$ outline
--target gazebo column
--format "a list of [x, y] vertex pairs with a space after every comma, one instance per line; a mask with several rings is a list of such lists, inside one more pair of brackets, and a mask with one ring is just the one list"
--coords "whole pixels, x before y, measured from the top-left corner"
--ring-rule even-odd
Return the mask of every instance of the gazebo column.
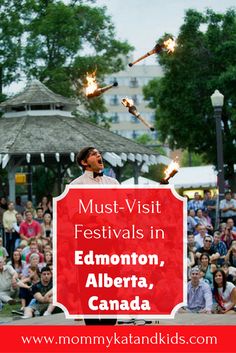
[[114, 168], [113, 166], [114, 172], [115, 170], [116, 179], [117, 179], [120, 184], [121, 182], [121, 173], [122, 167], [116, 167]]
[[62, 171], [61, 164], [59, 163], [57, 163], [57, 192], [59, 196], [62, 192]]
[[10, 161], [7, 167], [8, 175], [9, 193], [9, 200], [15, 202], [16, 193], [15, 186], [15, 174], [16, 166]]
[[136, 160], [133, 165], [134, 184], [137, 185], [138, 183], [138, 179], [140, 170], [138, 164], [138, 163]]
[[33, 195], [32, 188], [32, 168], [30, 164], [28, 164], [28, 173], [27, 184], [28, 200], [32, 200], [32, 193]]

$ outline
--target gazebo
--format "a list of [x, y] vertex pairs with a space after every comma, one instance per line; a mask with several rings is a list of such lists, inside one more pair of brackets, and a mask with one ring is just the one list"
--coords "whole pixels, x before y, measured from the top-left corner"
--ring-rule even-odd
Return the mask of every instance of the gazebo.
[[[168, 164], [170, 160], [154, 151], [133, 141], [120, 136], [78, 117], [72, 114], [76, 111], [77, 102], [73, 100], [54, 93], [43, 84], [37, 80], [33, 80], [28, 83], [26, 87], [22, 92], [0, 104], [3, 115], [0, 119], [0, 167], [6, 168], [8, 172], [9, 190], [9, 196], [11, 200], [15, 200], [15, 177], [16, 169], [20, 166], [28, 166], [29, 179], [32, 174], [31, 167], [37, 165], [43, 165], [46, 167], [53, 168], [57, 172], [58, 186], [58, 194], [62, 192], [61, 181], [62, 177], [67, 169], [75, 162], [75, 155], [83, 147], [92, 145], [99, 149], [103, 154], [104, 159], [111, 165], [115, 172], [118, 180], [119, 180], [123, 166], [127, 163], [132, 163], [134, 168], [134, 174], [135, 182], [138, 183], [138, 177], [140, 170], [147, 171], [149, 165], [161, 163]], [[29, 199], [33, 195], [29, 191]]]

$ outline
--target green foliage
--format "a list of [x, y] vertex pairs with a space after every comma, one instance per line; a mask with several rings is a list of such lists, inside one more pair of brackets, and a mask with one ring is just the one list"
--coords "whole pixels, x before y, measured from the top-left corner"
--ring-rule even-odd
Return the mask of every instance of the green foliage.
[[194, 153], [189, 153], [186, 149], [181, 156], [181, 161], [180, 163], [181, 167], [198, 166], [206, 165], [207, 164], [205, 160], [204, 161], [204, 156], [200, 154]]
[[46, 169], [42, 166], [37, 166], [39, 167], [35, 167], [35, 170], [33, 174], [33, 194], [35, 195], [37, 202], [44, 196], [47, 195], [52, 194], [52, 191], [56, 182], [56, 175], [50, 169]]
[[162, 53], [157, 56], [164, 72], [164, 77], [159, 80], [155, 79], [148, 84], [144, 91], [145, 97], [149, 102], [151, 107], [156, 109], [156, 124], [162, 141], [168, 142], [171, 148], [182, 148], [202, 155], [207, 162], [216, 164], [216, 147], [215, 124], [210, 98], [215, 89], [219, 89], [225, 96], [225, 101], [222, 118], [223, 122], [224, 156], [225, 162], [231, 171], [228, 175], [233, 175], [233, 164], [235, 160], [236, 147], [234, 142], [236, 138], [236, 92], [235, 88], [236, 78], [236, 12], [230, 9], [224, 14], [218, 14], [208, 9], [204, 14], [191, 9], [186, 12], [184, 23], [181, 27], [177, 42], [178, 46], [173, 54]]
[[21, 18], [20, 9], [21, 5], [19, 1], [15, 0], [0, 0], [0, 101], [4, 100], [4, 95], [2, 95], [2, 90], [3, 86], [8, 85], [16, 79], [17, 79], [19, 72], [19, 66], [21, 54], [21, 37], [23, 30], [23, 26], [21, 22]]
[[[24, 69], [28, 77], [35, 77], [44, 83], [55, 92], [67, 96], [74, 96], [78, 98], [80, 105], [83, 105], [88, 115], [94, 120], [104, 119], [103, 115], [106, 110], [104, 104], [103, 99], [97, 98], [89, 100], [85, 98], [83, 90], [87, 73], [91, 73], [96, 71], [97, 80], [101, 86], [105, 75], [121, 70], [123, 67], [121, 56], [127, 54], [133, 48], [126, 42], [122, 42], [115, 39], [115, 30], [110, 18], [106, 13], [106, 9], [103, 7], [92, 6], [84, 1], [70, 1], [65, 4], [61, 1], [50, 0], [50, 1], [28, 0], [25, 5], [25, 20], [27, 35], [26, 44], [24, 52]], [[90, 54], [84, 55], [85, 50]]]

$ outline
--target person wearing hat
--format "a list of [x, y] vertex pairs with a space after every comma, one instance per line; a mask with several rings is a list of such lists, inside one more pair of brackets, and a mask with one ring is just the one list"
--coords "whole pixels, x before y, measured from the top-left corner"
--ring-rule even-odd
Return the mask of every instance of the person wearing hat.
[[188, 283], [187, 288], [187, 307], [184, 309], [188, 312], [199, 313], [211, 313], [213, 302], [211, 289], [209, 285], [205, 282], [202, 280], [200, 280], [200, 270], [198, 266], [196, 266], [191, 269], [190, 273], [191, 279]]
[[[71, 182], [71, 185], [88, 184], [114, 185], [119, 185], [119, 183], [116, 179], [103, 175], [103, 171], [104, 167], [102, 156], [100, 152], [94, 147], [85, 147], [77, 154], [76, 159], [77, 164], [82, 168], [84, 173], [82, 175]], [[117, 320], [114, 318], [112, 319], [84, 319], [86, 325], [115, 325]]]
[[82, 168], [84, 172], [82, 175], [71, 182], [71, 185], [86, 184], [107, 184], [116, 185], [120, 183], [116, 179], [103, 175], [103, 171], [104, 167], [102, 156], [100, 152], [96, 148], [92, 147], [85, 147], [77, 154], [76, 159], [78, 165]]

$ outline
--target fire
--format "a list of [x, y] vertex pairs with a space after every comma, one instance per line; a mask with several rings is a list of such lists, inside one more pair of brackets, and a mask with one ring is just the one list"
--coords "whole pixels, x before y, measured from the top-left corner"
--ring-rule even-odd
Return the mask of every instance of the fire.
[[128, 98], [124, 98], [123, 100], [122, 98], [122, 104], [126, 107], [130, 107], [134, 105], [134, 104], [133, 100]]
[[96, 81], [96, 72], [91, 73], [93, 74], [88, 74], [88, 72], [86, 77], [87, 83], [85, 88], [85, 92], [86, 96], [88, 96], [92, 94], [98, 89], [98, 85]]
[[163, 43], [165, 48], [166, 48], [168, 53], [173, 52], [174, 52], [176, 45], [176, 44], [175, 40], [174, 40], [170, 38], [167, 40], [163, 42], [165, 43]]
[[177, 161], [172, 161], [164, 171], [165, 175], [165, 179], [167, 179], [173, 176], [177, 173], [179, 169], [179, 165]]

